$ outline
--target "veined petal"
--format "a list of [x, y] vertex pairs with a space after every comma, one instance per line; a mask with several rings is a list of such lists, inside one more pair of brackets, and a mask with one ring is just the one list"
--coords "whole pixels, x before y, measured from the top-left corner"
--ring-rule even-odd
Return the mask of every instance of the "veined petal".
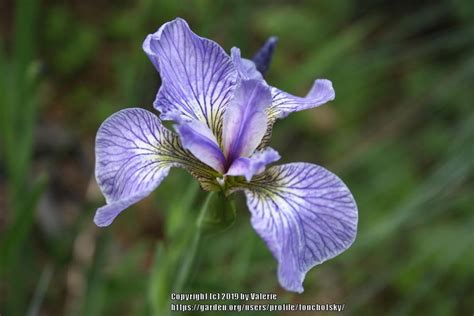
[[293, 112], [309, 109], [326, 103], [335, 99], [335, 93], [331, 81], [324, 79], [317, 79], [308, 93], [305, 97], [297, 97], [273, 87], [272, 88], [272, 104], [268, 111], [270, 117], [280, 118], [284, 117]]
[[100, 188], [106, 199], [107, 204], [97, 210], [94, 220], [98, 226], [107, 226], [126, 208], [147, 196], [155, 189], [166, 176], [172, 166], [184, 167], [196, 176], [203, 187], [212, 188], [212, 179], [216, 177], [209, 168], [197, 160], [180, 146], [177, 135], [164, 128], [159, 119], [151, 112], [138, 108], [133, 108], [120, 111], [112, 115], [102, 124], [97, 133], [95, 150], [96, 158], [95, 175]]
[[263, 79], [263, 74], [258, 71], [255, 63], [251, 60], [246, 59], [241, 57], [241, 53], [239, 48], [233, 47], [231, 50], [231, 57], [235, 67], [238, 73], [240, 78], [245, 79]]
[[224, 128], [223, 133], [223, 145], [224, 153], [228, 161], [232, 161], [240, 157], [246, 157], [250, 156], [259, 144], [266, 131], [267, 121], [267, 116], [264, 110], [271, 104], [271, 97], [270, 88], [261, 80], [250, 80], [241, 80], [235, 91], [234, 98], [225, 111], [223, 123]]
[[[268, 107], [269, 119], [273, 120], [284, 117], [293, 112], [300, 111], [312, 108], [334, 100], [335, 94], [331, 81], [324, 79], [316, 79], [311, 89], [305, 97], [301, 97], [295, 96], [271, 86], [272, 100], [272, 104]], [[240, 78], [245, 79], [263, 79], [262, 73], [258, 69], [258, 67], [263, 67], [262, 64], [257, 64], [250, 60], [241, 57], [240, 49], [234, 47], [231, 51], [231, 57]], [[270, 38], [265, 44], [256, 56], [262, 59], [267, 58], [271, 58], [271, 54], [276, 43], [276, 38]], [[270, 53], [270, 56], [265, 55]]]
[[268, 70], [269, 67], [271, 62], [275, 47], [278, 41], [277, 37], [271, 36], [273, 37], [270, 37], [254, 56], [252, 59], [256, 66], [256, 69], [264, 76]]
[[220, 135], [223, 111], [232, 96], [232, 92], [236, 79], [236, 72], [230, 58], [218, 44], [210, 40], [198, 36], [191, 31], [187, 23], [182, 19], [178, 18], [163, 25], [156, 33], [148, 35], [143, 44], [143, 48], [160, 73], [162, 84], [154, 104], [155, 108], [161, 112], [161, 119], [171, 119], [167, 114], [178, 111], [184, 119], [198, 120], [207, 125], [215, 135]]
[[[324, 79], [317, 79], [308, 93], [305, 97], [301, 97], [295, 96], [271, 86], [272, 101], [271, 106], [268, 106], [266, 110], [268, 118], [268, 122], [265, 133], [258, 147], [260, 149], [265, 148], [270, 141], [273, 125], [277, 119], [286, 117], [290, 113], [304, 110], [312, 108], [334, 100], [335, 94], [331, 81]], [[254, 62], [241, 57], [240, 50], [234, 47], [231, 52], [232, 60], [239, 75], [239, 78], [246, 79], [256, 78], [257, 79], [263, 78], [264, 73], [270, 62], [273, 51], [277, 41], [276, 37], [271, 37], [259, 51], [254, 58]]]
[[99, 226], [108, 226], [119, 213], [129, 206], [145, 197], [154, 190], [168, 173], [169, 169], [174, 163], [172, 154], [160, 145], [165, 132], [158, 118], [146, 110], [135, 108], [123, 110], [110, 116], [100, 127], [96, 139], [96, 178], [100, 188], [106, 199], [107, 205], [98, 209], [94, 221]]
[[235, 160], [230, 167], [226, 175], [235, 176], [244, 176], [247, 181], [252, 181], [251, 180], [254, 175], [262, 173], [267, 165], [280, 159], [281, 158], [277, 151], [267, 146], [264, 150], [258, 151], [253, 154], [249, 158], [241, 157]]
[[357, 207], [348, 188], [339, 178], [327, 170], [319, 166], [306, 163], [292, 163], [269, 168], [263, 174], [256, 176], [249, 185], [242, 183], [247, 197], [247, 204], [252, 215], [251, 220], [252, 225], [265, 242], [278, 261], [278, 278], [282, 287], [290, 291], [303, 292], [302, 282], [308, 270], [316, 265], [336, 256], [348, 248], [355, 241], [358, 218]]
[[335, 93], [331, 81], [324, 79], [316, 79], [313, 86], [306, 97], [298, 97], [287, 93], [274, 87], [271, 88], [272, 94], [272, 104], [267, 110], [268, 121], [267, 130], [259, 146], [260, 149], [265, 147], [269, 144], [272, 132], [273, 125], [277, 119], [286, 117], [288, 115], [293, 112], [305, 110], [314, 107], [324, 104], [335, 99]]
[[226, 160], [219, 146], [215, 137], [207, 126], [203, 123], [199, 121], [187, 121], [181, 120], [178, 125], [174, 125], [176, 131], [180, 137], [181, 142], [184, 148], [188, 150], [198, 159], [215, 170], [221, 173], [224, 172]]

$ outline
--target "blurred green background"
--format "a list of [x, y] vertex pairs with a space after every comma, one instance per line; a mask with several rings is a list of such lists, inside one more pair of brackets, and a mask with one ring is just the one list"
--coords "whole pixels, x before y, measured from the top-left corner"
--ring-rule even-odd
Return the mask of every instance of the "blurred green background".
[[203, 194], [194, 180], [182, 170], [174, 170], [153, 195], [120, 215], [111, 228], [99, 229], [91, 222], [96, 208], [104, 203], [94, 179], [94, 136], [101, 122], [111, 114], [126, 107], [141, 106], [151, 111], [160, 78], [140, 48], [144, 37], [175, 16], [184, 17], [196, 33], [217, 40], [228, 52], [233, 45], [241, 48], [244, 56], [251, 57], [268, 36], [275, 35], [280, 39], [267, 79], [270, 84], [298, 95], [304, 95], [316, 77], [332, 79], [336, 92], [336, 100], [320, 108], [293, 114], [275, 126], [272, 146], [283, 155], [282, 162], [305, 161], [323, 165], [341, 177], [351, 189], [359, 206], [359, 235], [350, 250], [307, 273], [303, 295], [286, 293], [277, 284], [275, 260], [251, 227], [243, 196], [237, 196], [237, 221], [225, 232], [206, 234], [182, 292], [277, 292], [279, 303], [346, 303], [345, 315], [471, 315], [474, 311], [474, 167], [474, 2], [470, 0], [420, 1], [209, 1], [102, 1], [3, 0], [0, 4], [0, 107], [1, 111], [0, 210], [0, 315], [164, 315], [169, 312], [170, 292], [176, 288], [177, 276], [187, 253]]

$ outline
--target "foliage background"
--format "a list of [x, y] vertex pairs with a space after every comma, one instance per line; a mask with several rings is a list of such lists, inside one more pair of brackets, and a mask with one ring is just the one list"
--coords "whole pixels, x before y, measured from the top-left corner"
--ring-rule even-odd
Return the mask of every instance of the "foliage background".
[[419, 1], [207, 1], [104, 1], [5, 0], [0, 5], [0, 107], [1, 111], [0, 210], [0, 315], [164, 315], [169, 309], [169, 294], [189, 244], [202, 194], [188, 174], [174, 169], [154, 195], [123, 213], [109, 229], [99, 229], [91, 222], [96, 207], [104, 203], [94, 179], [94, 136], [101, 122], [112, 113], [126, 107], [141, 106], [150, 110], [160, 79], [140, 47], [144, 37], [177, 15], [186, 19], [196, 33], [217, 40], [228, 52], [233, 45], [240, 47], [245, 56], [251, 56], [270, 34], [281, 38], [267, 80], [273, 85], [303, 96], [315, 77], [332, 79], [337, 99], [324, 107], [294, 114], [277, 124], [271, 146], [283, 154], [282, 162], [305, 161], [323, 165], [344, 179], [358, 201], [360, 219], [358, 239], [349, 251], [307, 273], [304, 295], [286, 293], [277, 285], [275, 261], [250, 226], [242, 195], [238, 197], [237, 222], [227, 231], [206, 236], [183, 292], [277, 292], [279, 303], [346, 303], [345, 315], [466, 315], [474, 313], [474, 217], [473, 213], [474, 75], [474, 2], [469, 0]]

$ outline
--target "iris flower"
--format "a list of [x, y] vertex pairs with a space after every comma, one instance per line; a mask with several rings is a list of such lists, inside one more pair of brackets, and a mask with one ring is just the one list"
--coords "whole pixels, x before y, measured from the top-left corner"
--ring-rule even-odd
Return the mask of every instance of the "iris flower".
[[[126, 208], [148, 196], [167, 175], [171, 167], [181, 167], [187, 170], [197, 179], [204, 190], [224, 192], [227, 196], [239, 190], [245, 193], [253, 227], [266, 244], [278, 262], [278, 278], [282, 287], [289, 291], [303, 292], [302, 283], [309, 269], [343, 252], [353, 243], [356, 235], [358, 215], [355, 202], [348, 188], [337, 176], [320, 166], [301, 162], [270, 166], [281, 156], [268, 145], [275, 120], [286, 117], [290, 113], [316, 107], [334, 99], [335, 93], [329, 80], [317, 79], [306, 97], [297, 97], [268, 85], [263, 77], [269, 63], [276, 40], [271, 37], [252, 60], [241, 58], [240, 49], [233, 47], [230, 57], [217, 43], [194, 34], [183, 19], [178, 18], [161, 26], [156, 32], [147, 36], [142, 47], [160, 75], [162, 83], [153, 105], [160, 112], [159, 116], [140, 108], [124, 109], [110, 116], [99, 128], [96, 139], [96, 178], [107, 204], [97, 210], [94, 220], [98, 226], [108, 226]], [[161, 120], [174, 120], [174, 132], [164, 127]]]

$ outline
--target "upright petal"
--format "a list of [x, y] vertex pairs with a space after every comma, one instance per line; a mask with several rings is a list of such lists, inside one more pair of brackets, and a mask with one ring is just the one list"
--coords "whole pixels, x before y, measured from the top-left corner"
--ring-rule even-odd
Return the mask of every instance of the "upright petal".
[[231, 50], [231, 57], [237, 72], [240, 78], [245, 79], [263, 79], [262, 74], [257, 70], [256, 65], [253, 61], [246, 59], [241, 57], [241, 53], [239, 48], [233, 47]]
[[94, 220], [98, 226], [108, 226], [121, 211], [149, 195], [160, 183], [166, 176], [171, 166], [179, 165], [180, 158], [176, 156], [175, 151], [172, 146], [171, 133], [162, 126], [160, 121], [154, 114], [142, 109], [134, 108], [120, 111], [109, 117], [100, 127], [96, 139], [96, 165], [95, 170], [96, 178], [100, 188], [106, 199], [107, 204], [97, 210]]
[[[301, 97], [295, 96], [271, 86], [272, 104], [266, 110], [268, 121], [265, 134], [260, 143], [259, 149], [265, 148], [269, 144], [273, 125], [278, 118], [282, 118], [293, 112], [304, 110], [318, 106], [333, 100], [335, 97], [335, 93], [331, 81], [324, 79], [317, 79], [308, 93], [305, 97]], [[234, 47], [231, 51], [231, 57], [240, 79], [263, 79], [262, 72], [259, 68], [265, 67], [265, 64], [261, 64], [242, 58], [239, 49]], [[270, 38], [265, 44], [256, 56], [259, 55], [262, 63], [265, 61], [265, 58], [271, 59], [271, 55], [276, 44], [276, 38]]]
[[242, 183], [247, 197], [247, 204], [252, 215], [251, 222], [254, 228], [266, 243], [278, 261], [278, 278], [282, 287], [290, 291], [303, 292], [302, 283], [306, 274], [312, 267], [338, 255], [349, 247], [355, 241], [358, 217], [356, 204], [349, 190], [339, 178], [322, 167], [306, 163], [293, 163], [272, 167], [257, 177], [248, 184]]
[[271, 62], [275, 47], [278, 41], [278, 38], [274, 36], [271, 36], [265, 43], [254, 56], [252, 60], [255, 64], [258, 71], [264, 76], [268, 70]]
[[176, 131], [180, 137], [181, 142], [184, 148], [188, 150], [198, 159], [215, 170], [221, 173], [224, 173], [224, 171], [226, 160], [219, 146], [215, 137], [207, 126], [203, 123], [199, 121], [186, 121], [178, 119], [180, 124], [174, 125]]
[[267, 121], [267, 116], [264, 110], [271, 104], [271, 97], [270, 88], [261, 80], [242, 80], [236, 89], [234, 97], [226, 110], [223, 123], [224, 128], [223, 133], [223, 149], [228, 162], [230, 162], [240, 157], [246, 157], [250, 156], [259, 144], [266, 131]]
[[252, 181], [251, 180], [254, 175], [262, 173], [267, 165], [280, 159], [281, 158], [277, 151], [267, 146], [264, 150], [258, 151], [251, 155], [249, 158], [243, 157], [234, 160], [232, 164], [227, 172], [227, 175], [234, 176], [244, 176], [247, 181]]
[[221, 121], [224, 109], [231, 97], [236, 78], [235, 70], [230, 58], [218, 44], [208, 39], [202, 38], [193, 33], [183, 19], [178, 18], [163, 25], [156, 33], [148, 35], [143, 44], [143, 48], [160, 73], [162, 84], [154, 104], [155, 108], [161, 111], [161, 119], [170, 119], [168, 113], [178, 111], [184, 119], [200, 120], [209, 127], [215, 135], [220, 135]]

